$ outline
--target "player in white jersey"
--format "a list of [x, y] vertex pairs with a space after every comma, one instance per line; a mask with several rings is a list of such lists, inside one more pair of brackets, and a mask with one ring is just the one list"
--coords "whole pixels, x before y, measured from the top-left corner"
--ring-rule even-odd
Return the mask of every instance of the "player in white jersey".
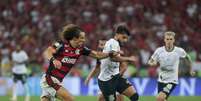
[[[178, 83], [178, 74], [179, 62], [180, 58], [185, 58], [188, 60], [189, 64], [191, 64], [191, 60], [189, 56], [187, 54], [184, 49], [180, 48], [181, 47], [174, 46], [175, 38], [175, 33], [173, 32], [165, 32], [164, 38], [165, 46], [160, 47], [155, 50], [154, 54], [153, 54], [148, 62], [149, 65], [152, 66], [156, 66], [158, 62], [160, 66], [158, 76], [158, 93], [157, 98], [156, 96], [157, 101], [166, 101], [168, 97]], [[190, 67], [190, 74], [193, 75], [194, 75], [194, 73]]]
[[30, 99], [29, 90], [28, 86], [26, 82], [27, 74], [26, 62], [28, 61], [28, 57], [27, 53], [24, 50], [23, 51], [19, 45], [17, 47], [16, 45], [16, 50], [12, 52], [12, 55], [11, 55], [13, 67], [12, 69], [13, 75], [13, 82], [14, 80], [13, 88], [13, 92], [12, 99], [10, 100], [15, 101], [17, 101], [17, 91], [16, 87], [17, 81], [21, 81], [21, 82], [23, 85], [25, 89], [26, 95], [25, 101], [29, 101]]
[[[116, 91], [130, 98], [131, 101], [137, 101], [138, 99], [138, 95], [134, 87], [130, 84], [128, 80], [124, 78], [120, 75], [119, 66], [120, 62], [129, 61], [134, 61], [137, 59], [133, 56], [129, 57], [124, 57], [119, 55], [112, 58], [108, 58], [104, 59], [101, 60], [100, 71], [98, 78], [98, 84], [101, 91], [104, 97], [105, 101], [116, 101]], [[107, 41], [104, 47], [103, 52], [109, 52], [111, 51], [120, 52], [120, 47], [119, 42], [127, 42], [130, 34], [128, 30], [125, 26], [121, 25], [117, 27], [114, 37]]]
[[[101, 64], [100, 60], [97, 59], [95, 68], [92, 69], [92, 70], [87, 77], [85, 81], [85, 85], [89, 85], [88, 84], [92, 77], [96, 75], [97, 74], [99, 74], [100, 70], [100, 64]], [[106, 42], [106, 39], [100, 39], [98, 42], [98, 50], [103, 50], [104, 46]], [[127, 67], [126, 63], [120, 63], [120, 73], [121, 75], [124, 74], [124, 73], [127, 68]], [[117, 95], [116, 101], [124, 101], [124, 96], [118, 93], [116, 93]], [[98, 101], [105, 101], [103, 96], [101, 92], [98, 94]]]

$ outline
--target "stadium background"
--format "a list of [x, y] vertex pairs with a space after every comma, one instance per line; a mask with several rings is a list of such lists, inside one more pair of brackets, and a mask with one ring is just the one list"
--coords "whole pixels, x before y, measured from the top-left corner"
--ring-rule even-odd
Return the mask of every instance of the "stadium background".
[[[88, 39], [86, 45], [92, 49], [96, 49], [98, 39], [103, 38], [110, 38], [116, 24], [123, 23], [127, 24], [132, 34], [129, 42], [123, 48], [126, 55], [134, 55], [139, 56], [139, 61], [135, 63], [135, 65], [130, 64], [126, 73], [129, 78], [134, 78], [139, 79], [140, 85], [147, 79], [151, 79], [157, 77], [157, 69], [147, 66], [146, 63], [148, 59], [155, 49], [163, 44], [163, 32], [167, 30], [171, 30], [176, 32], [176, 45], [183, 47], [191, 57], [193, 61], [192, 67], [196, 72], [196, 77], [192, 78], [188, 77], [189, 66], [183, 61], [181, 61], [180, 68], [180, 76], [186, 77], [182, 79], [184, 83], [179, 88], [178, 94], [182, 95], [180, 89], [184, 86], [184, 94], [183, 96], [190, 95], [197, 99], [201, 99], [200, 97], [196, 97], [194, 95], [201, 96], [200, 88], [201, 82], [200, 78], [201, 76], [201, 30], [201, 0], [0, 0], [0, 58], [1, 62], [0, 71], [0, 95], [8, 97], [10, 96], [10, 85], [12, 85], [11, 74], [10, 54], [14, 50], [16, 45], [20, 44], [30, 57], [28, 66], [30, 78], [29, 77], [30, 89], [36, 90], [40, 86], [33, 87], [32, 84], [37, 84], [42, 73], [46, 70], [48, 65], [41, 55], [45, 48], [58, 38], [58, 34], [61, 30], [62, 26], [71, 23], [79, 25], [86, 31], [87, 39]], [[95, 60], [86, 57], [82, 57], [77, 65], [72, 70], [67, 80], [72, 79], [77, 79], [82, 82], [91, 69], [95, 64]], [[72, 81], [83, 86], [77, 88], [80, 90], [86, 90], [80, 95], [88, 95], [88, 88], [84, 87], [83, 83]], [[91, 82], [90, 87], [96, 84], [96, 80]], [[32, 93], [37, 98], [39, 98], [38, 94]], [[94, 91], [92, 95], [96, 95], [96, 91]], [[191, 88], [194, 91], [187, 91]], [[0, 100], [4, 98], [0, 96]], [[154, 88], [154, 83], [151, 84]], [[40, 92], [40, 88], [38, 91], [33, 92]], [[135, 80], [134, 84], [136, 84]], [[145, 89], [149, 89], [149, 87]], [[198, 100], [190, 100], [194, 101]]]

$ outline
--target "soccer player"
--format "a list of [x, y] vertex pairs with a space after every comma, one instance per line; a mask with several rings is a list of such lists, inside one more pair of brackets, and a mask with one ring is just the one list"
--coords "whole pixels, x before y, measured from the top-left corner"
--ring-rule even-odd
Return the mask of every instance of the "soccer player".
[[30, 99], [29, 90], [28, 86], [26, 82], [27, 76], [27, 71], [26, 64], [28, 61], [28, 57], [27, 53], [23, 50], [22, 51], [21, 46], [17, 45], [16, 48], [16, 50], [12, 52], [12, 55], [11, 55], [13, 67], [12, 69], [13, 75], [13, 82], [14, 80], [12, 96], [11, 100], [13, 101], [17, 101], [17, 91], [16, 87], [17, 81], [21, 81], [21, 82], [23, 85], [25, 89], [26, 95], [25, 101], [29, 101]]
[[[149, 65], [152, 66], [156, 66], [158, 62], [160, 66], [159, 70], [158, 83], [158, 94], [156, 98], [157, 101], [166, 101], [168, 98], [170, 94], [178, 83], [178, 72], [179, 62], [180, 58], [185, 58], [188, 60], [189, 64], [191, 64], [191, 60], [189, 56], [187, 54], [184, 49], [181, 48], [174, 45], [175, 39], [175, 33], [170, 31], [164, 33], [164, 38], [165, 46], [160, 47], [155, 50], [154, 54], [153, 54], [148, 62]], [[190, 73], [193, 77], [194, 73], [191, 68], [190, 71]]]
[[115, 53], [114, 52], [110, 52], [106, 53], [98, 52], [91, 50], [85, 47], [84, 48], [85, 37], [85, 33], [81, 28], [76, 25], [72, 24], [68, 24], [70, 25], [65, 26], [61, 34], [62, 38], [61, 39], [63, 40], [54, 43], [53, 45], [48, 47], [45, 51], [44, 53], [44, 57], [48, 59], [50, 62], [50, 64], [48, 70], [47, 69], [45, 76], [44, 74], [41, 80], [41, 86], [42, 90], [41, 101], [54, 101], [55, 97], [55, 96], [63, 101], [73, 101], [73, 97], [72, 96], [61, 84], [61, 83], [63, 79], [68, 73], [81, 55], [85, 55], [93, 57], [98, 59], [107, 58], [107, 57], [115, 55]]
[[[120, 62], [129, 62], [136, 61], [136, 59], [134, 56], [126, 57], [125, 57], [118, 55], [115, 56], [111, 58], [101, 59], [100, 72], [98, 78], [98, 84], [101, 91], [104, 97], [105, 101], [116, 101], [116, 92], [118, 92], [130, 98], [131, 101], [137, 101], [138, 99], [138, 95], [136, 91], [132, 85], [131, 85], [127, 79], [123, 78], [120, 74], [119, 68]], [[127, 28], [123, 25], [119, 25], [116, 30], [115, 33], [114, 37], [108, 40], [105, 45], [103, 51], [105, 53], [110, 52], [108, 51], [120, 52], [120, 43], [127, 42], [130, 34]]]
[[[101, 64], [100, 60], [97, 60], [96, 63], [95, 69], [94, 67], [87, 77], [85, 81], [85, 83], [87, 86], [92, 77], [96, 75], [97, 74], [99, 74], [100, 70], [100, 64]], [[104, 46], [106, 42], [106, 40], [105, 39], [101, 39], [100, 41], [99, 39], [98, 46], [98, 50], [103, 50]], [[122, 76], [127, 68], [126, 63], [121, 63], [120, 66], [120, 73]], [[124, 101], [124, 96], [118, 93], [117, 94], [117, 99], [115, 100], [120, 101]], [[105, 101], [103, 96], [101, 92], [100, 92], [98, 96], [98, 101]]]

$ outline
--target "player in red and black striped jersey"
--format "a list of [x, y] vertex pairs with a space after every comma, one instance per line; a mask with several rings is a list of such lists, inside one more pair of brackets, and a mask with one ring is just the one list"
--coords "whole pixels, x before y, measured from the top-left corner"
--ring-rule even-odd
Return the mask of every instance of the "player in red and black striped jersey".
[[116, 55], [119, 53], [105, 53], [94, 51], [89, 49], [84, 46], [85, 38], [85, 32], [82, 31], [82, 29], [75, 25], [71, 24], [66, 26], [65, 26], [62, 33], [62, 40], [60, 41], [55, 42], [52, 46], [50, 46], [45, 50], [44, 55], [49, 61], [50, 59], [50, 64], [48, 69], [45, 75], [42, 77], [41, 82], [42, 92], [41, 101], [50, 101], [54, 100], [55, 96], [56, 96], [63, 101], [73, 101], [73, 98], [71, 94], [63, 87], [60, 84], [65, 76], [65, 75], [69, 74], [68, 73], [81, 55], [85, 55], [90, 56], [94, 58], [100, 59], [109, 57], [110, 56]]
[[56, 68], [53, 62], [54, 61], [50, 61], [50, 64], [48, 69], [46, 73], [47, 74], [53, 76], [59, 80], [61, 82], [65, 76], [70, 70], [72, 67], [76, 62], [81, 55], [86, 55], [88, 56], [91, 52], [91, 50], [85, 47], [81, 46], [81, 47], [74, 48], [68, 43], [70, 42], [66, 42], [61, 41], [54, 43], [55, 44], [51, 47], [55, 49], [56, 49], [56, 53], [53, 54], [53, 58], [56, 59], [61, 62], [61, 64], [60, 68]]

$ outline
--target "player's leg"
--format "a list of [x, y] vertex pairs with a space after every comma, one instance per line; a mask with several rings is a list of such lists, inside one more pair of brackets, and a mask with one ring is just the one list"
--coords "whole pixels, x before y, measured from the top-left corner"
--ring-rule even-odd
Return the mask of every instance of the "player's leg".
[[104, 98], [103, 94], [101, 93], [99, 94], [98, 95], [98, 101], [105, 101]]
[[11, 100], [13, 101], [17, 101], [17, 90], [16, 86], [18, 79], [18, 75], [14, 73], [13, 74], [13, 81], [12, 92], [12, 96]]
[[104, 81], [98, 80], [98, 84], [103, 96], [105, 100], [106, 101], [116, 101], [116, 92], [115, 94], [116, 90], [116, 85], [115, 81], [116, 83], [116, 79], [114, 76], [114, 78], [108, 81]]
[[[41, 101], [55, 101], [56, 91], [54, 88], [49, 85], [48, 86], [47, 80], [45, 75], [43, 75], [40, 81], [40, 85], [42, 90], [42, 93], [40, 99], [41, 97]], [[53, 82], [52, 84], [54, 84]]]
[[156, 101], [166, 101], [166, 99], [167, 95], [163, 92], [159, 92], [159, 93], [156, 97]]
[[124, 101], [124, 95], [120, 94], [115, 95], [117, 96], [117, 101]]
[[118, 83], [117, 91], [122, 94], [126, 96], [132, 101], [138, 101], [139, 97], [139, 96], [136, 90], [135, 89], [127, 79], [120, 77]]
[[13, 101], [17, 101], [17, 89], [16, 91], [17, 87], [16, 89], [16, 83], [14, 83], [12, 89], [12, 96], [11, 100]]
[[41, 98], [41, 101], [55, 101], [56, 90], [51, 87], [45, 87], [43, 88], [42, 86], [42, 94], [40, 98]]
[[136, 91], [133, 86], [128, 87], [126, 90], [124, 90], [122, 94], [128, 97], [128, 99], [129, 97], [131, 101], [138, 101], [139, 97], [138, 93]]
[[61, 87], [57, 90], [56, 95], [56, 97], [63, 101], [74, 101], [74, 99], [72, 95], [63, 87]]
[[49, 75], [45, 75], [45, 81], [49, 87], [50, 88], [51, 88], [55, 91], [56, 91], [54, 95], [50, 96], [52, 97], [56, 97], [55, 96], [62, 100], [63, 101], [74, 101], [73, 96], [63, 87], [62, 87], [60, 83], [62, 83], [55, 78]]
[[22, 83], [24, 87], [26, 94], [25, 101], [30, 101], [30, 93], [28, 85], [26, 81], [27, 81], [27, 75], [26, 74], [22, 74], [21, 78], [20, 79], [20, 80]]
[[166, 101], [169, 96], [173, 90], [176, 86], [176, 84], [170, 83], [164, 83], [158, 82], [158, 95], [156, 96], [156, 100], [159, 101]]
[[51, 101], [49, 97], [43, 96], [42, 98], [41, 96], [41, 101]]
[[[116, 95], [116, 101], [124, 101], [124, 96], [122, 95], [117, 92]], [[98, 97], [98, 101], [105, 101], [104, 98], [104, 97], [101, 92], [100, 94], [99, 92]], [[118, 93], [118, 94], [117, 95], [117, 93]]]

